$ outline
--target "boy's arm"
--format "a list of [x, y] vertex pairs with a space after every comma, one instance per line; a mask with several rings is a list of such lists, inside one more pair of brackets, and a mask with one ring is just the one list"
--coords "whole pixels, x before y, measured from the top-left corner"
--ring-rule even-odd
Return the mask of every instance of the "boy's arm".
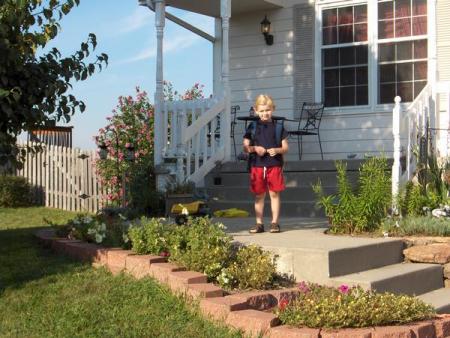
[[278, 154], [284, 154], [288, 152], [289, 148], [287, 138], [286, 138], [282, 140], [282, 142], [281, 147], [277, 148], [272, 148], [267, 150], [270, 156], [274, 156]]
[[266, 153], [266, 149], [260, 146], [254, 146], [250, 145], [250, 140], [246, 138], [244, 138], [243, 143], [243, 148], [244, 152], [249, 153], [256, 153], [260, 156], [262, 156]]

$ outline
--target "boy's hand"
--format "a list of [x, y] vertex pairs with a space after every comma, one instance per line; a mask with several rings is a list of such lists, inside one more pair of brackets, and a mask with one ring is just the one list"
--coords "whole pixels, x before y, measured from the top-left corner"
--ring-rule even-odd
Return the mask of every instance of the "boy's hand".
[[277, 155], [277, 149], [275, 148], [271, 148], [267, 150], [268, 154], [272, 157], [276, 155]]
[[254, 146], [254, 149], [257, 155], [260, 156], [264, 156], [266, 153], [266, 149], [264, 147], [260, 146]]

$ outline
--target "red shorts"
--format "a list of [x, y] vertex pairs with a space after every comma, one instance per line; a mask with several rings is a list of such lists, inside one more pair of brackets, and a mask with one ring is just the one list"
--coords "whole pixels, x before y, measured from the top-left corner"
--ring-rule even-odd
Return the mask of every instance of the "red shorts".
[[274, 167], [251, 167], [250, 176], [250, 188], [251, 192], [258, 195], [266, 192], [267, 190], [275, 192], [279, 192], [284, 190], [285, 188], [284, 180], [282, 172], [282, 167], [276, 166]]

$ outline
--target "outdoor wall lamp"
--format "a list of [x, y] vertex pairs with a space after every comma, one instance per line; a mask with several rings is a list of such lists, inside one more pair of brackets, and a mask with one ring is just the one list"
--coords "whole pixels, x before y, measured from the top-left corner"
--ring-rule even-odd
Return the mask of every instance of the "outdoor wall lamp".
[[102, 142], [98, 144], [99, 152], [99, 156], [101, 160], [106, 160], [107, 158], [108, 152], [106, 144], [103, 142]]
[[266, 44], [268, 45], [272, 45], [274, 40], [273, 34], [272, 36], [270, 33], [271, 23], [268, 19], [266, 14], [264, 18], [261, 22], [261, 31], [264, 36]]
[[135, 158], [135, 154], [134, 149], [135, 149], [133, 145], [129, 143], [126, 143], [125, 147], [126, 149], [126, 156], [125, 156], [127, 161], [129, 162], [133, 162]]

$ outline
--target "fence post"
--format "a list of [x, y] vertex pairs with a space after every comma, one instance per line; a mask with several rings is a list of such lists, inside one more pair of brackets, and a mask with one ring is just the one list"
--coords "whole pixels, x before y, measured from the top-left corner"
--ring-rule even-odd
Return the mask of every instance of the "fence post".
[[393, 117], [392, 130], [394, 139], [394, 143], [393, 154], [394, 160], [392, 168], [392, 203], [393, 213], [397, 214], [399, 210], [398, 207], [398, 203], [397, 199], [399, 191], [400, 179], [401, 166], [400, 159], [401, 152], [400, 135], [400, 119], [401, 105], [400, 107], [401, 99], [398, 95], [394, 98], [395, 104], [393, 111]]

